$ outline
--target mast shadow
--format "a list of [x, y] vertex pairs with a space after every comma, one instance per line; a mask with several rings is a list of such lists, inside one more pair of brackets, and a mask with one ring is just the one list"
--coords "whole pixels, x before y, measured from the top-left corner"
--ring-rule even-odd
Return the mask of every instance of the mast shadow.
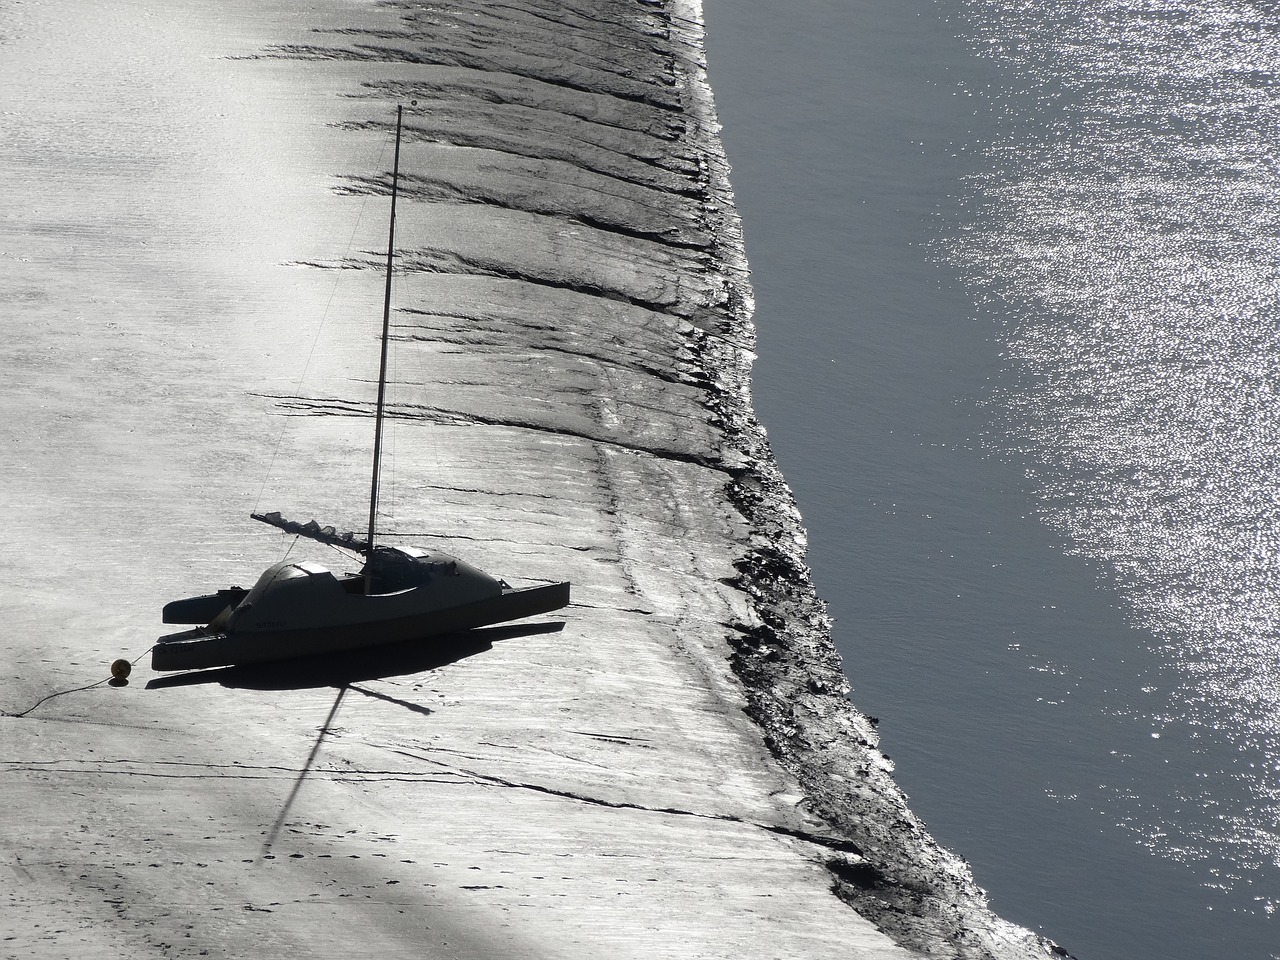
[[270, 855], [272, 849], [300, 791], [303, 783], [307, 778], [314, 765], [324, 739], [329, 733], [349, 687], [339, 686], [337, 694], [326, 719], [320, 728], [304, 766], [293, 783], [291, 790], [275, 821], [266, 836], [260, 856], [264, 858]]
[[300, 657], [267, 663], [225, 667], [157, 677], [145, 684], [147, 690], [215, 683], [233, 689], [280, 690], [344, 687], [356, 682], [404, 676], [433, 670], [491, 650], [494, 643], [513, 638], [559, 632], [565, 627], [565, 621], [548, 623], [478, 628], [459, 633], [334, 653]]

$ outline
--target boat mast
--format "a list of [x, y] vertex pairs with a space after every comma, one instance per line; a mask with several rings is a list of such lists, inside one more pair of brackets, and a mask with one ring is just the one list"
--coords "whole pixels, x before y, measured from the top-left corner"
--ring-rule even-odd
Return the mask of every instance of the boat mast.
[[[372, 560], [375, 541], [375, 531], [378, 503], [381, 448], [384, 414], [393, 259], [395, 227], [395, 216], [398, 185], [398, 173], [401, 137], [402, 105], [397, 105], [397, 118], [395, 148], [391, 189], [391, 204], [386, 269], [383, 322], [381, 337], [381, 352], [375, 422], [375, 427], [368, 535], [368, 558]], [[371, 586], [372, 576], [371, 564], [366, 564], [366, 593]]]

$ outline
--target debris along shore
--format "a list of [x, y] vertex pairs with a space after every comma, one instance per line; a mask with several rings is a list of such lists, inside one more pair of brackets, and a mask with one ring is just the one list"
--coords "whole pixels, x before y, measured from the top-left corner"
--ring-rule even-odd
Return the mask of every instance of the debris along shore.
[[[749, 405], [752, 300], [703, 60], [701, 8], [688, 0], [580, 0], [427, 7], [321, 0], [304, 13], [236, 0], [217, 9], [176, 6], [161, 33], [142, 8], [84, 4], [71, 19], [33, 6], [6, 51], [17, 145], [32, 142], [63, 163], [37, 165], [0, 147], [5, 248], [24, 251], [0, 278], [0, 291], [22, 305], [0, 394], [17, 432], [0, 474], [14, 506], [0, 598], [13, 615], [0, 649], [15, 668], [1, 686], [3, 767], [21, 826], [5, 831], [3, 853], [20, 882], [3, 894], [14, 937], [38, 929], [24, 955], [297, 955], [323, 942], [356, 955], [706, 957], [1042, 956], [1041, 943], [992, 916], [962, 862], [933, 845], [894, 785], [870, 724], [850, 707], [823, 611], [804, 570], [802, 527]], [[280, 560], [277, 541], [243, 533], [264, 468], [269, 508], [351, 525], [368, 459], [348, 439], [373, 409], [367, 319], [381, 296], [381, 217], [359, 215], [390, 189], [376, 162], [397, 103], [406, 103], [405, 152], [412, 155], [398, 227], [397, 363], [388, 375], [397, 485], [385, 535], [461, 549], [518, 580], [571, 579], [575, 598], [562, 620], [480, 637], [456, 649], [265, 670], [221, 670], [83, 686], [158, 630], [161, 606], [192, 583], [238, 577]], [[60, 152], [39, 138], [70, 132], [93, 149]], [[66, 280], [65, 236], [75, 237], [74, 282]]]
[[[754, 623], [736, 625], [731, 664], [747, 691], [749, 715], [759, 724], [771, 752], [800, 783], [808, 806], [850, 844], [827, 859], [835, 893], [905, 946], [936, 956], [989, 957], [1067, 956], [1062, 948], [993, 914], [966, 863], [935, 843], [892, 778], [892, 764], [881, 751], [873, 721], [854, 708], [824, 603], [817, 595], [804, 557], [806, 538], [802, 520], [750, 402], [751, 353], [740, 348], [704, 360], [727, 443], [741, 452], [744, 468], [726, 488], [731, 501], [750, 523], [749, 551], [736, 562], [739, 586], [750, 596]], [[753, 307], [746, 254], [716, 120], [704, 56], [689, 65], [699, 142], [707, 153], [710, 233], [731, 290], [724, 311], [742, 342], [751, 339]], [[673, 0], [691, 48], [705, 50], [700, 0]]]

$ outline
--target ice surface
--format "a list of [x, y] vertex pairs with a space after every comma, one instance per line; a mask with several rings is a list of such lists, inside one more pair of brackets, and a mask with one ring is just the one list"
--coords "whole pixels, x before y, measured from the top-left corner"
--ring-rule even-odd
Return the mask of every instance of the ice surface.
[[[5, 956], [509, 956], [764, 957], [1043, 956], [1043, 944], [992, 916], [962, 862], [935, 846], [894, 785], [871, 723], [853, 709], [803, 559], [803, 531], [748, 403], [751, 295], [701, 54], [701, 12], [693, 0], [425, 6], [329, 1], [300, 12], [286, 4], [167, 5], [164, 17], [130, 3], [26, 4], [5, 12], [0, 198], [5, 517], [2, 750], [7, 799], [0, 876]], [[492, 632], [453, 647], [152, 682], [141, 666], [124, 688], [99, 685], [35, 704], [48, 694], [94, 683], [117, 656], [139, 657], [157, 635], [163, 602], [252, 579], [293, 545], [247, 520], [254, 508], [360, 531], [365, 504], [393, 104], [407, 105], [383, 535], [441, 547], [517, 584], [570, 578], [575, 602], [562, 619]]]

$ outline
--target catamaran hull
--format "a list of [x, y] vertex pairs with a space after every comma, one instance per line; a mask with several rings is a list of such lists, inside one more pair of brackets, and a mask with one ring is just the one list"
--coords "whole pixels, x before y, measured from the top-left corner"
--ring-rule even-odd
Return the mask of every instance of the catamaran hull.
[[157, 671], [186, 670], [264, 662], [352, 650], [441, 635], [516, 620], [560, 609], [570, 602], [570, 583], [560, 583], [519, 589], [506, 589], [498, 596], [463, 605], [382, 621], [294, 630], [239, 632], [210, 634], [198, 629], [162, 637], [152, 650], [152, 668]]

